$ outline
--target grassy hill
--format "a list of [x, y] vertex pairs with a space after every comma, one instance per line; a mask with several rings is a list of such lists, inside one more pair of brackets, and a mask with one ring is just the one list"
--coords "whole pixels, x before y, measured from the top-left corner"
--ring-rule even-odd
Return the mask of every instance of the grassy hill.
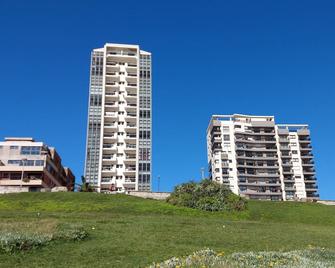
[[0, 267], [141, 267], [176, 256], [186, 255], [204, 248], [209, 248], [227, 253], [250, 251], [288, 250], [305, 249], [310, 245], [335, 249], [335, 207], [309, 203], [273, 202], [249, 201], [247, 211], [236, 213], [216, 212], [206, 212], [185, 208], [175, 207], [162, 201], [148, 200], [122, 195], [107, 195], [91, 193], [20, 193], [22, 194], [0, 195], [0, 231], [17, 231], [31, 233], [51, 233], [61, 224], [80, 224], [88, 233], [88, 238], [82, 241], [73, 242], [69, 241], [56, 241], [42, 248], [23, 253], [8, 254], [0, 252]]

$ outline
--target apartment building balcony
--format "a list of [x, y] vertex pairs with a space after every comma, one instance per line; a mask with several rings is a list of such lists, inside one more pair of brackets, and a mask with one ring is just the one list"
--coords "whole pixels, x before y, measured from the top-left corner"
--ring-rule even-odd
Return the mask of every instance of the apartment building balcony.
[[116, 61], [111, 60], [107, 60], [106, 62], [106, 66], [110, 67], [109, 66], [115, 67], [118, 66], [118, 62]]
[[235, 134], [240, 134], [250, 136], [274, 136], [277, 134], [274, 131], [270, 132], [263, 132], [265, 131], [256, 132], [248, 130], [243, 131], [237, 130], [235, 128]]
[[235, 142], [245, 143], [258, 144], [275, 144], [276, 142], [276, 140], [274, 139], [268, 140], [270, 139], [253, 139], [243, 138], [239, 138], [235, 137]]
[[135, 175], [136, 173], [136, 167], [132, 167], [134, 168], [127, 168], [124, 170], [124, 174], [128, 176]]
[[106, 163], [116, 163], [117, 160], [115, 155], [103, 155], [102, 158], [103, 164]]
[[107, 61], [106, 64], [106, 73], [119, 72], [120, 70], [120, 66], [118, 66], [116, 62], [113, 63], [115, 63], [114, 65], [110, 64], [109, 65]]
[[293, 183], [296, 181], [292, 178], [285, 178], [283, 179], [284, 183]]
[[283, 170], [283, 174], [286, 175], [293, 175], [294, 174], [293, 170]]
[[128, 74], [128, 76], [126, 78], [127, 84], [134, 84], [136, 88], [137, 84], [137, 75], [133, 76]]
[[114, 71], [109, 71], [111, 70], [107, 71], [106, 72], [106, 77], [118, 77], [118, 72]]
[[104, 128], [106, 133], [109, 132], [118, 130], [117, 129], [117, 125], [118, 124], [114, 123], [105, 122], [104, 124]]
[[244, 173], [238, 172], [238, 176], [240, 177], [244, 177], [261, 178], [278, 178], [281, 176], [277, 173]]
[[137, 139], [132, 137], [127, 137], [124, 139], [126, 143], [131, 144], [135, 144], [136, 146], [136, 143]]
[[[120, 77], [116, 74], [118, 73], [113, 72], [109, 74], [107, 78], [106, 76], [106, 84], [110, 85], [114, 85], [114, 82], [116, 85], [119, 81], [120, 83]], [[106, 75], [107, 77], [107, 74]]]
[[282, 166], [285, 167], [292, 167], [293, 165], [293, 163], [291, 162], [282, 162]]
[[300, 146], [300, 151], [311, 151], [312, 149], [312, 147], [310, 146], [306, 146], [304, 147]]
[[216, 135], [221, 135], [221, 132], [220, 127], [216, 127], [218, 128], [212, 128], [211, 132], [211, 136]]
[[117, 152], [117, 147], [116, 146], [112, 146], [108, 147], [103, 146], [103, 153], [108, 153], [106, 154], [110, 153], [114, 153]]
[[311, 153], [307, 153], [309, 154], [301, 154], [301, 158], [304, 159], [312, 159], [313, 158], [313, 154]]
[[136, 183], [134, 180], [134, 182], [130, 180], [125, 180], [125, 183], [124, 181], [123, 185], [126, 189], [127, 191], [127, 187], [130, 187], [135, 188]]
[[[136, 144], [127, 144], [126, 148], [125, 149], [124, 148], [125, 152], [130, 153], [135, 153], [136, 151]], [[129, 145], [135, 145], [133, 147], [127, 146]]]
[[221, 160], [228, 160], [228, 154], [224, 153], [221, 153]]
[[285, 143], [289, 143], [289, 139], [287, 138], [279, 138], [279, 142], [282, 143], [287, 144]]
[[306, 194], [308, 192], [316, 192], [319, 190], [316, 188], [307, 188], [305, 187]]
[[220, 146], [212, 146], [212, 151], [215, 152], [221, 152], [222, 151], [222, 147]]
[[130, 124], [132, 123], [128, 123], [125, 127], [125, 130], [130, 133], [133, 133], [137, 131], [137, 128], [136, 123]]
[[114, 134], [110, 133], [104, 133], [103, 137], [104, 143], [113, 142], [117, 140], [117, 136], [114, 132]]
[[112, 50], [107, 52], [107, 58], [112, 57], [127, 57], [136, 58], [137, 56], [137, 55], [136, 51], [132, 51], [118, 50], [119, 51], [115, 50]]
[[137, 113], [133, 112], [127, 112], [126, 116], [129, 117], [137, 117]]
[[135, 104], [130, 104], [132, 105], [128, 104], [129, 105], [125, 107], [125, 109], [126, 111], [134, 114], [135, 112], [136, 114], [137, 109], [137, 105]]
[[311, 141], [312, 140], [303, 140], [299, 139], [299, 142], [300, 144], [305, 146], [306, 145], [310, 145]]
[[229, 163], [223, 162], [221, 164], [222, 169], [223, 168], [228, 169], [229, 167]]
[[222, 142], [222, 139], [221, 135], [215, 135], [213, 136], [212, 136], [211, 140], [212, 144], [214, 142]]
[[116, 54], [114, 55], [110, 54], [108, 55], [107, 56], [107, 62], [108, 60], [112, 61], [116, 61], [121, 64], [124, 65], [128, 63], [133, 65], [137, 64], [137, 60], [136, 56], [124, 55], [120, 54]]
[[130, 77], [138, 77], [137, 72], [137, 70], [135, 69], [130, 69], [127, 71], [127, 75]]
[[118, 114], [115, 112], [105, 112], [105, 117], [109, 117], [116, 118], [118, 117]]
[[115, 81], [106, 81], [105, 85], [108, 86], [116, 86], [117, 84], [117, 82]]
[[286, 186], [284, 187], [285, 191], [290, 191], [291, 192], [296, 191], [296, 187], [294, 186]]
[[307, 184], [314, 183], [312, 184], [316, 183], [317, 179], [314, 177], [308, 176], [304, 176], [304, 180], [305, 184]]
[[113, 176], [105, 176], [107, 177], [102, 177], [101, 180], [101, 184], [104, 185], [108, 185], [115, 184], [115, 177]]
[[239, 181], [238, 184], [240, 186], [245, 186], [262, 187], [280, 187], [281, 185], [281, 184], [278, 180], [277, 182], [267, 181], [251, 181], [245, 180], [247, 181]]
[[127, 123], [136, 123], [137, 121], [137, 117], [127, 117], [126, 115], [125, 120]]
[[[118, 108], [117, 102], [113, 101], [110, 101], [106, 100], [105, 103], [105, 109], [108, 108]], [[110, 97], [109, 95], [108, 97]]]
[[26, 186], [39, 186], [47, 188], [48, 187], [45, 182], [41, 179], [28, 179], [28, 181], [20, 180], [22, 179], [17, 180], [13, 179], [0, 179], [0, 186], [21, 186], [19, 185]]
[[136, 155], [135, 154], [133, 155], [126, 154], [126, 158], [124, 160], [125, 163], [135, 163], [136, 161]]
[[281, 146], [283, 145], [279, 146], [279, 149], [282, 151], [290, 151], [291, 150], [290, 146]]
[[112, 168], [110, 169], [103, 169], [101, 170], [102, 176], [115, 175], [116, 175], [116, 168]]
[[114, 96], [118, 94], [117, 91], [118, 91], [118, 87], [113, 87], [115, 88], [109, 88], [105, 90], [105, 96]]
[[127, 74], [132, 73], [136, 72], [137, 74], [137, 65], [135, 64], [128, 64], [126, 67], [126, 71], [129, 73]]
[[280, 167], [277, 165], [250, 165], [237, 163], [237, 167], [239, 168], [256, 169], [277, 169]]
[[237, 154], [236, 157], [239, 160], [246, 160], [259, 161], [263, 160], [265, 161], [269, 160], [270, 161], [274, 161], [278, 160], [278, 159], [276, 154], [264, 155], [251, 155], [241, 154]]
[[127, 86], [125, 87], [127, 94], [136, 94], [137, 92], [137, 87], [131, 87]]
[[137, 137], [136, 132], [136, 128], [134, 133], [134, 129], [133, 128], [132, 132], [126, 132], [126, 133], [125, 139], [136, 139]]
[[264, 148], [254, 147], [237, 146], [236, 147], [236, 151], [242, 151], [259, 152], [277, 152], [277, 149], [275, 148], [270, 148], [262, 147]]
[[229, 167], [225, 166], [226, 167], [222, 167], [222, 171], [221, 174], [224, 178], [225, 176], [228, 177], [229, 175]]
[[314, 163], [312, 162], [307, 163], [303, 162], [302, 165], [304, 167], [313, 167], [314, 165]]
[[117, 149], [117, 146], [113, 143], [105, 143], [104, 141], [103, 145], [103, 149], [106, 150]]
[[125, 98], [127, 101], [128, 102], [132, 102], [132, 103], [136, 102], [137, 97], [137, 93], [134, 93], [127, 91], [127, 96], [126, 94]]
[[289, 153], [288, 155], [287, 153], [285, 154], [281, 153], [281, 158], [284, 159], [288, 159], [292, 158], [292, 154]]
[[[113, 93], [115, 94], [106, 94], [105, 97], [105, 103], [111, 103], [115, 102], [114, 103], [118, 101], [119, 99], [119, 97], [117, 93]], [[116, 107], [118, 106], [113, 106]]]
[[315, 170], [312, 169], [308, 170], [304, 170], [303, 168], [303, 174], [306, 175], [315, 175]]
[[137, 83], [132, 83], [128, 82], [127, 85], [127, 87], [132, 88], [137, 88]]
[[316, 183], [314, 180], [313, 184], [305, 184], [305, 188], [306, 190], [309, 189], [318, 189], [318, 185], [314, 184]]
[[261, 195], [272, 196], [270, 195], [281, 196], [282, 194], [283, 193], [279, 190], [275, 191], [265, 190], [267, 191], [252, 190], [248, 189], [245, 191], [240, 191], [241, 194], [248, 195], [256, 195], [263, 196]]

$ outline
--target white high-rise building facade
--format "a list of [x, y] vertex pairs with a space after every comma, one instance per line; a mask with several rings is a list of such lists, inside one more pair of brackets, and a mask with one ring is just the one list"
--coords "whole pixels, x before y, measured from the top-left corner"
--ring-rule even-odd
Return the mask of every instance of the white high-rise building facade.
[[212, 180], [226, 184], [235, 193], [251, 199], [284, 200], [315, 200], [319, 199], [318, 189], [315, 171], [309, 130], [308, 125], [277, 125], [273, 116], [254, 116], [236, 114], [232, 115], [212, 115], [207, 131], [207, 144], [209, 171]]
[[152, 167], [151, 163], [152, 143], [152, 112], [151, 53], [141, 50], [138, 45], [115, 44], [107, 43], [103, 48], [93, 49], [91, 56], [89, 106], [86, 149], [85, 174], [86, 181], [100, 192], [117, 191], [151, 191], [151, 173]]

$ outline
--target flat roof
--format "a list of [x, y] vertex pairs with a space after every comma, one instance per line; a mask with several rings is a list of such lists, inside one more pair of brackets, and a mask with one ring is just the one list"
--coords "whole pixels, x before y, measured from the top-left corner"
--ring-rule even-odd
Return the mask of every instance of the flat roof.
[[29, 141], [34, 142], [34, 139], [31, 137], [5, 137], [5, 139], [3, 140], [8, 141]]

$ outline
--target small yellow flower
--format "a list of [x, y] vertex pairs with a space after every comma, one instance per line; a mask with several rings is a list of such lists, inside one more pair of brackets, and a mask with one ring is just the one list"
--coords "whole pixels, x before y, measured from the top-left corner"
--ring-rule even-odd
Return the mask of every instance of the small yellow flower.
[[223, 256], [224, 255], [224, 251], [222, 251], [218, 253], [217, 256]]

